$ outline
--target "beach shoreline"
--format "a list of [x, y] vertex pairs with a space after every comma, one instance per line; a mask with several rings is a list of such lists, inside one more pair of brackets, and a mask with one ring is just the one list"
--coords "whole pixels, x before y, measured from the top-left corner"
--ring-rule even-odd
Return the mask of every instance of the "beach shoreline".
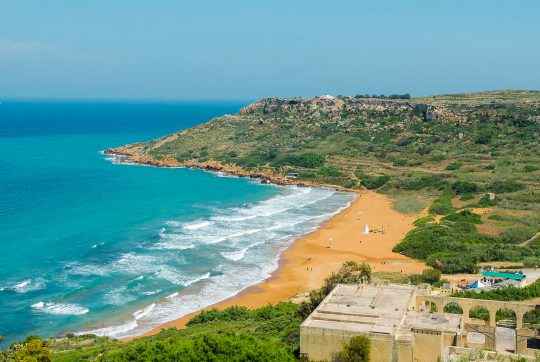
[[[247, 287], [235, 295], [222, 301], [159, 326], [138, 336], [122, 339], [124, 341], [156, 334], [167, 328], [185, 328], [187, 322], [200, 311], [215, 308], [222, 309], [235, 305], [255, 308], [295, 298], [300, 299], [310, 291], [321, 287], [326, 277], [338, 270], [343, 262], [353, 260], [370, 264], [373, 271], [400, 272], [404, 274], [418, 273], [427, 268], [424, 264], [392, 251], [392, 247], [400, 241], [407, 232], [413, 228], [412, 222], [419, 216], [401, 214], [393, 209], [391, 201], [385, 196], [368, 190], [356, 192], [357, 196], [349, 206], [321, 225], [314, 231], [297, 239], [280, 255], [277, 268], [266, 281]], [[371, 229], [368, 234], [364, 234], [365, 224]]]

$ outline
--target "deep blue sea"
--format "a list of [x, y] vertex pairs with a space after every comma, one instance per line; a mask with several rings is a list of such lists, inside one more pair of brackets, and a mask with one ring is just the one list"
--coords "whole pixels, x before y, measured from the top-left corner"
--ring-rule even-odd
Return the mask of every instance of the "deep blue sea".
[[257, 180], [236, 178], [181, 168], [167, 169], [115, 163], [99, 151], [132, 142], [148, 140], [207, 121], [218, 115], [237, 112], [245, 103], [44, 102], [3, 101], [0, 105], [0, 334], [5, 336], [5, 345], [31, 334], [55, 336], [70, 332], [88, 332], [116, 337], [134, 336], [160, 324], [222, 300], [267, 277], [276, 268], [279, 255], [297, 236], [308, 232], [346, 206], [354, 196], [328, 189], [285, 187], [258, 184]]

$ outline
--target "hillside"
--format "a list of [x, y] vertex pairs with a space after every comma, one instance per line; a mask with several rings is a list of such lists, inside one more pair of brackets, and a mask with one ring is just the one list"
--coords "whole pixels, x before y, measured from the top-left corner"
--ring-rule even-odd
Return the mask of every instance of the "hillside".
[[[540, 240], [533, 238], [540, 229], [540, 91], [496, 91], [469, 94], [444, 95], [407, 99], [357, 96], [353, 97], [281, 98], [259, 100], [233, 115], [225, 115], [195, 127], [175, 133], [154, 141], [120, 147], [107, 152], [128, 155], [127, 160], [163, 166], [189, 166], [268, 178], [281, 183], [323, 184], [352, 189], [366, 187], [387, 194], [394, 200], [397, 211], [416, 213], [428, 207], [431, 215], [418, 221], [417, 226], [395, 249], [409, 256], [422, 259], [446, 272], [474, 271], [476, 262], [501, 260], [524, 261], [530, 265], [538, 263]], [[292, 182], [283, 176], [288, 172], [296, 172], [300, 177]], [[486, 192], [495, 193], [495, 200], [484, 196]]]

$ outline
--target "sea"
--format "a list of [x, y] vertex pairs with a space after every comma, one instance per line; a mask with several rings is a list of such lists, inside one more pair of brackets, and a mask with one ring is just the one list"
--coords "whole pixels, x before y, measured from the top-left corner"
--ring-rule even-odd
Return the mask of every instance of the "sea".
[[162, 324], [232, 296], [247, 287], [268, 278], [276, 268], [280, 253], [298, 237], [312, 231], [348, 205], [355, 196], [351, 194], [323, 188], [265, 185], [254, 179], [237, 178], [198, 170], [119, 164], [101, 151], [132, 142], [150, 140], [209, 120], [218, 115], [235, 113], [248, 102], [138, 102], [114, 101], [6, 101], [0, 103], [0, 334], [5, 336], [4, 347], [29, 335], [45, 337], [61, 336], [67, 333], [91, 333], [119, 338], [135, 336]]

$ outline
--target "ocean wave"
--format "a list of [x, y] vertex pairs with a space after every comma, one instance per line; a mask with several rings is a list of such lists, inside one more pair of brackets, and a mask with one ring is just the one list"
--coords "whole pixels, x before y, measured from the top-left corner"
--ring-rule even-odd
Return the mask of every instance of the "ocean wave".
[[89, 309], [80, 306], [76, 304], [57, 303], [40, 301], [36, 303], [32, 304], [32, 308], [37, 311], [53, 315], [82, 315], [88, 313]]
[[155, 303], [152, 303], [146, 307], [137, 311], [133, 313], [133, 317], [137, 320], [138, 320], [144, 317], [150, 313], [155, 307]]
[[14, 284], [9, 286], [0, 287], [0, 291], [10, 290], [17, 293], [21, 293], [21, 294], [37, 290], [43, 289], [46, 287], [46, 283], [44, 279], [39, 278], [35, 280], [29, 279]]
[[207, 226], [211, 225], [211, 222], [209, 221], [200, 221], [196, 222], [184, 224], [183, 223], [182, 227], [187, 230], [195, 230], [207, 227]]
[[160, 266], [156, 272], [154, 273], [156, 278], [166, 280], [174, 284], [179, 285], [186, 287], [191, 285], [199, 281], [210, 278], [210, 272], [201, 275], [191, 276], [186, 276], [176, 269], [170, 266], [164, 265], [166, 266]]
[[[247, 287], [268, 278], [277, 267], [280, 253], [296, 238], [316, 229], [318, 225], [346, 207], [355, 196], [330, 189], [293, 187], [280, 188], [282, 194], [263, 201], [232, 208], [210, 209], [209, 216], [192, 221], [167, 221], [159, 233], [157, 242], [147, 248], [141, 248], [136, 252], [126, 253], [103, 267], [109, 271], [136, 276], [145, 275], [144, 283], [152, 283], [152, 287], [138, 290], [135, 298], [148, 293], [143, 290], [167, 289], [161, 286], [164, 281], [180, 286], [180, 290], [160, 299], [128, 316], [122, 324], [98, 329], [88, 332], [118, 338], [135, 336], [167, 322], [218, 302], [236, 294]], [[209, 266], [210, 272], [194, 272], [188, 258], [194, 256], [215, 264]], [[116, 298], [132, 298], [132, 288], [120, 289], [115, 291]], [[188, 248], [198, 252], [177, 252]], [[185, 258], [183, 263], [178, 263], [178, 258]]]
[[224, 216], [220, 216], [212, 217], [213, 220], [223, 222], [238, 222], [243, 221], [250, 220], [254, 219], [258, 217], [257, 215], [250, 215], [246, 216], [228, 216], [230, 217]]
[[221, 255], [225, 258], [232, 261], [238, 261], [244, 258], [245, 255], [248, 250], [248, 248], [245, 248], [240, 250], [229, 252], [220, 252]]
[[156, 289], [158, 290], [144, 292], [141, 294], [143, 294], [148, 296], [156, 294], [161, 292], [161, 289]]
[[217, 244], [229, 239], [236, 238], [249, 235], [258, 233], [262, 231], [262, 229], [250, 229], [252, 230], [248, 230], [237, 232], [227, 235], [220, 237], [207, 239], [205, 242], [207, 244]]

